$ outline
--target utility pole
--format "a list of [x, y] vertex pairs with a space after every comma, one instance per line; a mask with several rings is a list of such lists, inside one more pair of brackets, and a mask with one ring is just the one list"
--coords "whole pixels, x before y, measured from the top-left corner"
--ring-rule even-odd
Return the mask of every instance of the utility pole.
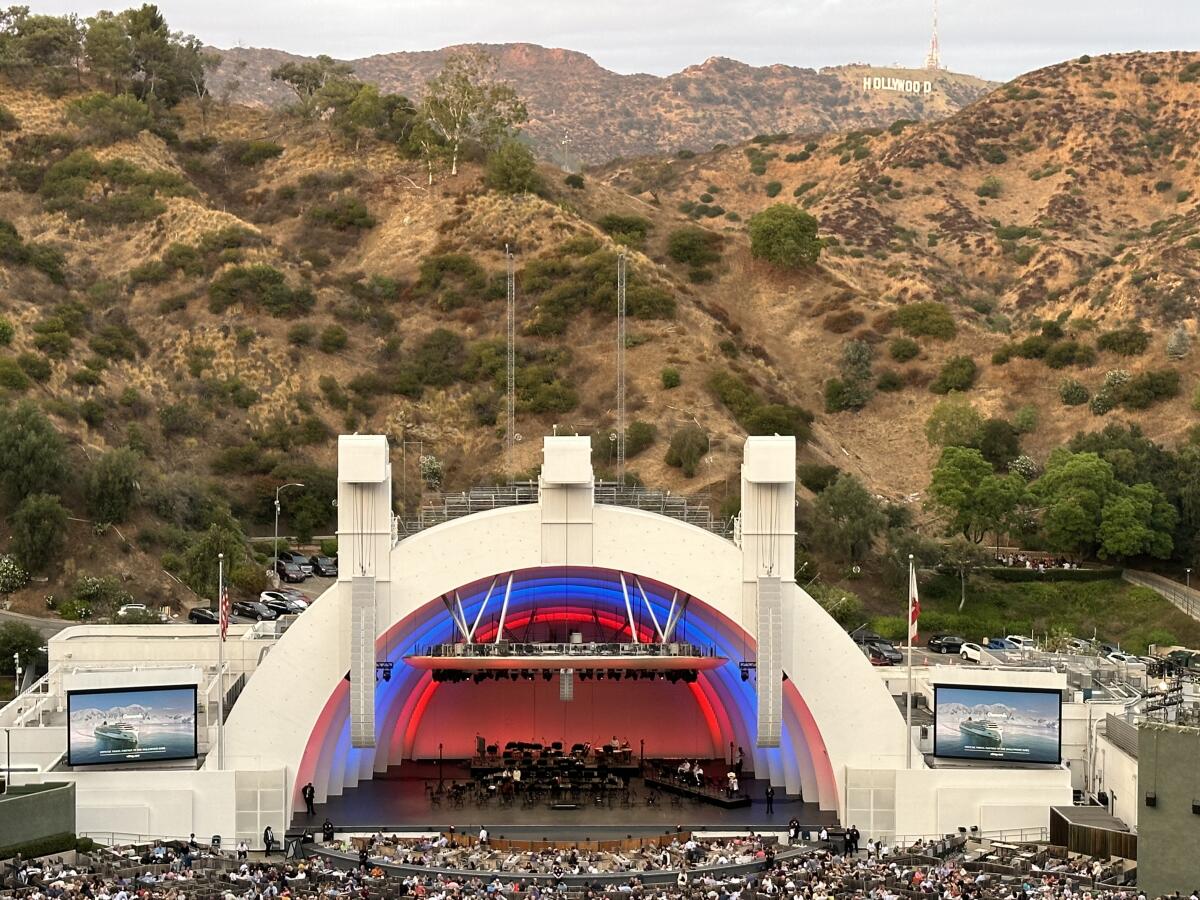
[[625, 411], [626, 404], [625, 385], [626, 319], [626, 296], [627, 262], [625, 254], [622, 250], [618, 257], [617, 282], [617, 354], [616, 358], [617, 376], [617, 409], [616, 438], [617, 478], [618, 484], [623, 485], [625, 480], [625, 461], [626, 433]]
[[507, 268], [506, 373], [507, 402], [506, 415], [506, 463], [510, 485], [515, 479], [516, 466], [515, 459], [515, 397], [516, 391], [515, 376], [515, 272], [513, 255], [507, 243], [505, 247]]
[[276, 589], [280, 584], [278, 553], [278, 530], [281, 507], [280, 500], [280, 492], [286, 488], [294, 486], [301, 487], [305, 485], [301, 483], [288, 483], [277, 487], [275, 492], [274, 507], [274, 531], [272, 559], [272, 564], [273, 582]]

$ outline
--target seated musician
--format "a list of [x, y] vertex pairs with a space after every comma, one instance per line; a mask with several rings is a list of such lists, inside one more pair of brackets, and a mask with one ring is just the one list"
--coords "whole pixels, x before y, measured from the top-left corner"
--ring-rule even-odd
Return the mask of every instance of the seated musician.
[[685, 758], [677, 769], [677, 774], [681, 780], [686, 780], [689, 778], [691, 770], [691, 763]]
[[704, 774], [700, 763], [698, 759], [692, 769], [692, 773], [696, 786], [699, 787], [703, 786], [704, 780], [703, 782]]
[[512, 770], [511, 777], [512, 781], [519, 784], [522, 777], [522, 770], [518, 767]]
[[612, 751], [612, 752], [616, 753], [620, 749], [621, 745], [618, 737], [614, 734], [611, 741], [609, 745]]

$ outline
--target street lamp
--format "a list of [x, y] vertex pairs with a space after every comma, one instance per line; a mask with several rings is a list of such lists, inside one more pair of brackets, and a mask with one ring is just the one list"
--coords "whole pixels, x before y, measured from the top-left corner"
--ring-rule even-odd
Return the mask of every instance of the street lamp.
[[304, 483], [287, 483], [277, 487], [275, 492], [274, 507], [274, 531], [272, 565], [273, 581], [276, 588], [280, 586], [278, 567], [278, 527], [281, 508], [280, 499], [280, 493], [285, 489], [289, 487], [304, 487]]

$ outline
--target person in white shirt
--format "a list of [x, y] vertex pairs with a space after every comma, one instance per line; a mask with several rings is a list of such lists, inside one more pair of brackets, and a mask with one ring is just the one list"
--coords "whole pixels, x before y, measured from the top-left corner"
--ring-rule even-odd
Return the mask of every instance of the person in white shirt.
[[480, 845], [487, 845], [489, 836], [486, 827], [481, 827], [479, 832], [478, 839]]

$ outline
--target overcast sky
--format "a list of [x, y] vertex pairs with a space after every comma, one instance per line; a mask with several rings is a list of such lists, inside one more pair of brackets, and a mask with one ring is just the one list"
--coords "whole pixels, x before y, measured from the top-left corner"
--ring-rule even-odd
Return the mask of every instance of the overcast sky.
[[[814, 67], [852, 62], [914, 66], [921, 64], [929, 41], [932, 0], [533, 0], [158, 0], [172, 27], [196, 34], [211, 45], [270, 47], [305, 54], [325, 53], [344, 59], [391, 51], [433, 49], [455, 43], [523, 41], [584, 51], [605, 67], [621, 72], [671, 73], [712, 56], [727, 56], [758, 65], [777, 63]], [[940, 36], [944, 66], [1000, 81], [1077, 55], [1133, 50], [1200, 49], [1200, 1], [1184, 0], [941, 0]], [[123, 8], [135, 2], [103, 3], [26, 0], [34, 11], [92, 13], [99, 8]]]

